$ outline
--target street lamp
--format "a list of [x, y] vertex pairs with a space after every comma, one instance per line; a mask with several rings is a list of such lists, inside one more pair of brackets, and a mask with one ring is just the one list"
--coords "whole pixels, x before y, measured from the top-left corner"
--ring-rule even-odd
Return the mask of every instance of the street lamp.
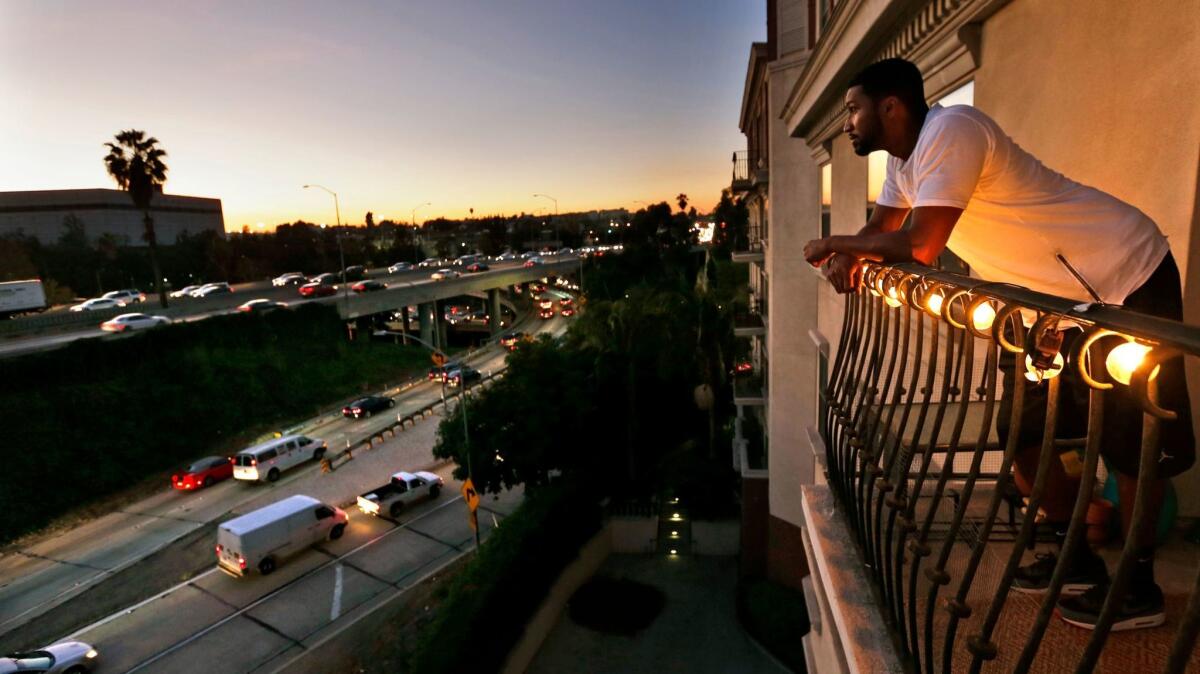
[[339, 257], [341, 268], [341, 276], [343, 295], [343, 307], [345, 310], [348, 306], [348, 288], [346, 282], [345, 270], [346, 268], [341, 237], [340, 210], [337, 193], [323, 186], [315, 184], [305, 184], [302, 188], [307, 189], [315, 187], [325, 191], [333, 196], [335, 204], [335, 213], [337, 228], [335, 235], [339, 251]]
[[559, 230], [558, 215], [558, 206], [557, 199], [549, 195], [543, 194], [535, 194], [532, 196], [546, 198], [550, 200], [554, 203], [555, 211], [555, 234], [559, 247], [562, 248], [561, 235]]
[[[418, 205], [411, 209], [410, 216], [410, 221], [414, 231], [414, 235], [416, 242], [415, 249], [419, 247], [420, 241], [419, 233], [417, 233], [415, 221], [415, 215], [416, 211], [425, 206], [431, 205], [431, 202], [425, 202]], [[416, 257], [420, 258], [420, 253]], [[419, 260], [414, 260], [414, 262], [419, 262]]]

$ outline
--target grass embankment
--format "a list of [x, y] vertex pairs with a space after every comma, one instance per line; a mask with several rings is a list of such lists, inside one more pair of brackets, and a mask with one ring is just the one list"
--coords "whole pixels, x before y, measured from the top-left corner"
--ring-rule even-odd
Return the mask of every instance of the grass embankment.
[[363, 340], [348, 342], [344, 325], [332, 308], [311, 305], [261, 316], [222, 316], [152, 331], [117, 340], [82, 339], [56, 351], [0, 361], [0, 424], [8, 440], [0, 451], [0, 544], [40, 527], [68, 511], [113, 494], [157, 473], [170, 470], [206, 454], [231, 452], [262, 433], [308, 417], [349, 396], [394, 381], [429, 366], [425, 350]]

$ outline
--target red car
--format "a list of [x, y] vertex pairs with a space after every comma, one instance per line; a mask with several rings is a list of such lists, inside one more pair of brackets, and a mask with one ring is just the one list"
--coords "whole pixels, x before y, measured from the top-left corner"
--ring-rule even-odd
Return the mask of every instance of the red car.
[[474, 263], [466, 267], [466, 271], [470, 273], [477, 273], [487, 271], [491, 268], [488, 265], [480, 263]]
[[319, 297], [332, 296], [337, 293], [337, 287], [335, 286], [318, 283], [310, 283], [300, 287], [299, 294], [303, 297]]
[[351, 286], [351, 290], [356, 293], [363, 293], [387, 289], [387, 284], [380, 281], [372, 280], [367, 280], [365, 281], [361, 281]]
[[560, 315], [564, 317], [569, 317], [574, 315], [575, 311], [571, 306], [565, 306], [560, 311]]
[[178, 490], [188, 491], [210, 486], [219, 481], [233, 477], [233, 461], [232, 457], [209, 456], [195, 462], [188, 467], [184, 472], [172, 475], [171, 480], [172, 486]]
[[542, 309], [539, 314], [540, 318], [545, 319], [549, 319], [554, 318], [555, 314], [554, 309]]

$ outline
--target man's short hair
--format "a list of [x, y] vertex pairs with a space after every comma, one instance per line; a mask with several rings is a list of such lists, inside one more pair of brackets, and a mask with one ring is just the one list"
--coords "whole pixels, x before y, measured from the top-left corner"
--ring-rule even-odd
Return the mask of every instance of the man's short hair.
[[847, 87], [861, 86], [864, 93], [874, 101], [878, 101], [888, 96], [896, 96], [910, 111], [920, 113], [929, 110], [925, 99], [922, 75], [916, 65], [902, 58], [890, 58], [872, 64], [859, 71], [850, 81]]

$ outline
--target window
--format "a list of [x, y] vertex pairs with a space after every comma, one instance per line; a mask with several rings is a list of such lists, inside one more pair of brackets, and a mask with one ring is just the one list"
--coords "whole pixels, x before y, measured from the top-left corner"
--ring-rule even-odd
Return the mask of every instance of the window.
[[272, 448], [264, 451], [258, 456], [258, 461], [265, 461], [270, 460], [276, 458], [278, 454], [276, 450]]
[[413, 489], [418, 488], [421, 484], [421, 479], [415, 478], [409, 481], [409, 486]]
[[972, 79], [957, 89], [947, 94], [935, 102], [943, 106], [960, 105], [974, 105], [974, 83]]
[[321, 506], [315, 509], [315, 515], [318, 520], [329, 518], [333, 516], [334, 514], [333, 510], [327, 506]]
[[832, 176], [831, 163], [826, 163], [820, 167], [821, 192], [820, 205], [820, 238], [830, 237], [831, 231]]

